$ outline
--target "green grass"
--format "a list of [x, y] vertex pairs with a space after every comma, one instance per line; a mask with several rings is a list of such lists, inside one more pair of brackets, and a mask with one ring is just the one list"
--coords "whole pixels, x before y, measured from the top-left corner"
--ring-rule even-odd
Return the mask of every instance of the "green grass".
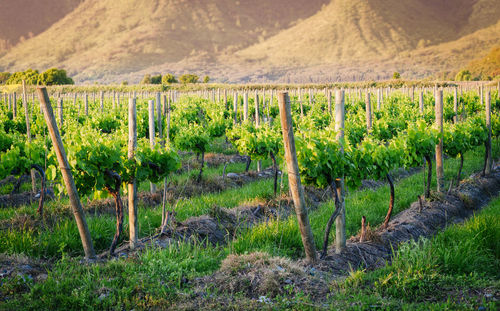
[[[481, 306], [489, 310], [498, 310], [500, 303], [485, 299], [484, 293], [500, 291], [500, 217], [500, 198], [496, 198], [482, 211], [462, 224], [452, 226], [441, 232], [431, 239], [422, 238], [418, 241], [410, 241], [402, 244], [393, 257], [392, 264], [368, 273], [363, 270], [353, 271], [345, 281], [334, 282], [334, 288], [339, 288], [339, 293], [330, 301], [331, 307], [340, 308], [351, 306], [354, 300], [359, 309], [368, 308], [369, 305], [377, 305], [382, 308], [398, 307], [404, 309], [423, 310], [476, 309]], [[474, 295], [475, 291], [481, 294]]]

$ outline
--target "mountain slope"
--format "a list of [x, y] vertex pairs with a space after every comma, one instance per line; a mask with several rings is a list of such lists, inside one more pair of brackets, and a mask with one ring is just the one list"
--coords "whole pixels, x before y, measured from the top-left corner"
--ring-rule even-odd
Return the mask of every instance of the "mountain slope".
[[460, 0], [417, 0], [413, 1], [361, 0], [334, 0], [315, 15], [263, 42], [247, 48], [236, 53], [236, 62], [249, 61], [263, 61], [275, 65], [288, 65], [349, 64], [362, 62], [373, 59], [386, 59], [394, 57], [401, 52], [457, 40], [461, 37], [496, 23], [500, 15], [500, 6], [491, 5], [500, 2], [496, 0], [482, 0], [478, 1]]
[[[175, 62], [191, 55], [203, 54], [212, 55], [226, 51], [231, 52], [259, 41], [288, 27], [296, 21], [314, 14], [328, 0], [310, 0], [306, 7], [301, 0], [283, 1], [251, 0], [158, 0], [126, 1], [104, 0], [86, 0], [82, 5], [43, 33], [15, 47], [0, 60], [0, 67], [12, 70], [18, 70], [28, 67], [44, 68], [52, 66], [63, 66], [69, 69], [70, 73], [95, 78], [108, 72], [117, 73], [138, 70], [144, 67], [167, 61]], [[273, 14], [278, 8], [284, 13], [277, 18]]]
[[83, 0], [4, 0], [0, 2], [0, 55], [19, 42], [35, 36], [44, 31], [56, 22], [76, 8]]

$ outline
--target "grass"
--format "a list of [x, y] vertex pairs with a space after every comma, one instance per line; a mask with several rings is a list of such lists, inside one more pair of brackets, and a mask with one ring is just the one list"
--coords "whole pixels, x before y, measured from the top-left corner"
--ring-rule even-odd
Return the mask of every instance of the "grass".
[[[500, 288], [500, 197], [490, 203], [482, 212], [462, 224], [451, 226], [433, 238], [402, 244], [394, 256], [392, 264], [375, 271], [367, 272], [363, 270], [353, 271], [346, 279], [333, 281], [330, 285], [330, 294], [320, 305], [304, 295], [281, 295], [272, 300], [272, 305], [254, 305], [242, 296], [239, 305], [232, 305], [234, 309], [258, 308], [279, 310], [283, 309], [304, 310], [331, 309], [354, 310], [376, 309], [393, 310], [468, 310], [483, 307], [487, 310], [497, 310], [498, 303], [486, 297], [485, 293], [498, 292]], [[83, 265], [76, 259], [64, 257], [56, 263], [45, 282], [35, 284], [29, 279], [10, 279], [3, 282], [0, 292], [4, 297], [0, 309], [15, 310], [49, 310], [156, 309], [177, 308], [176, 305], [197, 298], [188, 280], [212, 273], [218, 268], [221, 260], [227, 256], [227, 250], [194, 244], [179, 243], [164, 249], [149, 248], [136, 258], [110, 261], [102, 264]], [[207, 293], [207, 306], [214, 304], [219, 307], [225, 307], [222, 303], [217, 304], [217, 298], [223, 294]]]
[[462, 224], [451, 226], [431, 239], [423, 239], [402, 244], [393, 257], [392, 264], [371, 272], [361, 270], [353, 271], [345, 281], [335, 281], [333, 287], [339, 289], [339, 295], [330, 301], [331, 307], [342, 308], [351, 305], [353, 301], [357, 301], [356, 305], [360, 310], [374, 304], [383, 309], [395, 307], [403, 309], [425, 310], [474, 309], [482, 307], [486, 310], [498, 310], [499, 303], [488, 298], [485, 294], [500, 291], [500, 216], [500, 198], [496, 198], [482, 211]]

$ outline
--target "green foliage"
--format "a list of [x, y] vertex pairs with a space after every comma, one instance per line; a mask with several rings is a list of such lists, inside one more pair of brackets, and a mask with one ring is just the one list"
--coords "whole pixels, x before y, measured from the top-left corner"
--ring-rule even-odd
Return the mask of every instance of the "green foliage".
[[203, 127], [199, 124], [192, 123], [181, 129], [177, 134], [174, 140], [176, 147], [181, 150], [188, 151], [193, 151], [197, 153], [203, 153], [207, 151], [209, 145], [210, 139], [209, 135]]
[[6, 83], [11, 75], [11, 73], [7, 72], [0, 72], [0, 85], [5, 84], [6, 84]]
[[249, 156], [253, 159], [263, 159], [268, 158], [271, 152], [275, 155], [278, 155], [282, 145], [282, 137], [280, 132], [274, 128], [271, 128], [267, 123], [257, 128], [252, 122], [246, 122], [227, 131], [227, 138], [233, 143], [240, 154], [244, 154]]
[[141, 84], [152, 84], [151, 77], [151, 75], [149, 74], [145, 74], [143, 78], [140, 83]]
[[455, 77], [455, 81], [470, 81], [472, 80], [472, 76], [470, 71], [468, 70], [460, 70]]
[[445, 123], [444, 130], [443, 147], [446, 154], [454, 158], [460, 154], [464, 154], [466, 152], [472, 147], [471, 142], [472, 138], [470, 134], [470, 123], [460, 123], [453, 125], [449, 123]]
[[346, 159], [343, 154], [339, 144], [330, 130], [322, 131], [305, 131], [297, 134], [295, 138], [297, 158], [299, 165], [299, 171], [302, 182], [307, 185], [314, 185], [323, 188], [329, 186], [335, 179], [344, 175], [346, 164]]
[[429, 157], [433, 154], [440, 135], [437, 130], [428, 127], [425, 121], [421, 120], [409, 125], [406, 133], [400, 133], [391, 144], [393, 144], [395, 148], [403, 151], [403, 162], [406, 167], [412, 167], [420, 165], [424, 157]]
[[210, 79], [210, 78], [207, 74], [203, 79], [203, 83], [209, 83]]
[[392, 78], [395, 79], [400, 79], [401, 77], [400, 73], [398, 72], [394, 72]]
[[178, 82], [175, 76], [176, 75], [170, 74], [165, 74], [162, 78], [161, 83], [165, 85], [169, 84], [176, 83]]
[[162, 82], [162, 77], [160, 73], [159, 75], [155, 75], [151, 76], [151, 84], [161, 84]]
[[191, 83], [197, 83], [199, 79], [199, 78], [197, 75], [193, 74], [184, 74], [179, 77], [179, 81], [184, 84]]
[[52, 85], [63, 85], [74, 84], [74, 82], [72, 78], [68, 77], [66, 71], [63, 69], [51, 68], [44, 72], [39, 75], [38, 84], [47, 85], [47, 86]]
[[11, 75], [8, 79], [5, 84], [11, 85], [14, 84], [21, 84], [24, 79], [27, 85], [35, 85], [38, 83], [39, 77], [39, 71], [37, 70], [27, 69], [26, 71], [22, 72], [16, 72]]

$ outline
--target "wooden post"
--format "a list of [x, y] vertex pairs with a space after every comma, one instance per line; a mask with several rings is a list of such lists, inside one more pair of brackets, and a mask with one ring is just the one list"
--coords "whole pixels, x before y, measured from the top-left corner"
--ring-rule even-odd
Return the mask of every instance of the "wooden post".
[[303, 245], [305, 250], [306, 258], [311, 263], [316, 262], [317, 258], [313, 234], [310, 225], [307, 212], [303, 190], [300, 179], [299, 172], [298, 162], [296, 154], [294, 137], [291, 110], [288, 93], [282, 91], [278, 96], [279, 109], [283, 134], [285, 154], [287, 165], [289, 182], [289, 186], [292, 196], [294, 202], [295, 210], [298, 220]]
[[112, 96], [112, 109], [115, 110], [116, 108], [116, 95], [115, 91], [113, 91]]
[[[345, 205], [344, 176], [339, 176], [340, 180], [337, 184], [337, 189], [336, 189], [339, 200], [340, 201], [341, 209], [336, 219], [336, 253], [340, 253], [346, 246], [346, 239], [345, 216]], [[337, 133], [337, 139], [340, 143], [341, 152], [344, 153], [344, 148], [341, 142], [344, 140], [345, 107], [344, 96], [344, 90], [337, 90], [336, 94], [335, 113], [335, 130]]]
[[102, 114], [104, 111], [104, 91], [101, 91], [100, 94], [100, 110]]
[[379, 87], [377, 90], [377, 111], [380, 111], [381, 109], [382, 95], [382, 91]]
[[13, 94], [13, 118], [15, 119], [17, 116], [17, 95], [15, 91]]
[[[256, 90], [255, 92], [255, 123], [256, 127], [259, 127], [260, 125], [260, 108], [258, 92]], [[257, 172], [259, 172], [259, 174], [262, 170], [262, 162], [263, 161], [259, 160], [257, 162]]]
[[162, 110], [161, 95], [158, 91], [156, 98], [156, 100], [157, 110], [156, 108], [157, 114], [157, 121], [158, 133], [160, 141], [160, 143], [163, 139], [162, 119]]
[[245, 92], [243, 98], [243, 114], [244, 120], [245, 122], [248, 118], [248, 92]]
[[485, 105], [486, 119], [486, 123], [488, 134], [488, 136], [486, 146], [486, 161], [485, 174], [489, 175], [492, 171], [493, 162], [492, 155], [492, 136], [491, 115], [491, 96], [490, 91], [487, 91], [486, 94]]
[[234, 118], [234, 124], [237, 124], [237, 118], [238, 102], [238, 94], [236, 91], [234, 94], [233, 102]]
[[[150, 100], [148, 101], [149, 123], [149, 134], [150, 146], [153, 148], [155, 145], [155, 117], [154, 100]], [[150, 182], [150, 191], [152, 194], [156, 192], [156, 186], [154, 183]]]
[[372, 128], [372, 118], [371, 107], [370, 92], [371, 91], [367, 90], [365, 96], [366, 113], [366, 117], [367, 133], [370, 133]]
[[84, 111], [86, 116], [88, 116], [88, 95], [86, 92], [84, 95]]
[[170, 142], [170, 100], [167, 101], [166, 120], [166, 137], [168, 142]]
[[95, 254], [90, 233], [86, 221], [82, 206], [77, 192], [61, 138], [46, 89], [45, 87], [38, 87], [37, 92], [44, 111], [44, 115], [58, 161], [62, 175], [70, 201], [79, 232], [86, 258], [94, 258]]
[[[30, 119], [28, 103], [28, 97], [26, 91], [26, 87], [25, 80], [22, 80], [23, 94], [23, 104], [25, 113], [26, 129], [27, 139], [29, 144], [31, 144], [31, 138]], [[35, 170], [31, 168], [30, 172], [32, 184], [32, 190], [35, 194], [37, 190], [36, 185], [36, 181]]]
[[330, 90], [327, 91], [327, 96], [328, 110], [329, 116], [332, 116], [332, 95]]
[[[128, 190], [128, 199], [129, 221], [129, 244], [131, 249], [134, 249], [136, 247], [138, 240], [138, 232], [137, 209], [137, 188], [135, 175], [132, 180], [127, 184]], [[135, 156], [135, 152], [137, 145], [137, 124], [136, 101], [132, 96], [129, 100], [129, 116], [128, 123], [129, 127], [128, 150], [128, 159], [133, 160]]]
[[[443, 141], [442, 136], [436, 146], [436, 173], [437, 187], [437, 191], [440, 192], [444, 191], [444, 178], [443, 155]], [[443, 133], [443, 92], [441, 89], [436, 91], [436, 101], [435, 110], [436, 124], [438, 129], [441, 134]]]
[[454, 89], [454, 115], [453, 119], [454, 123], [457, 123], [458, 121], [458, 91], [456, 87]]
[[64, 120], [63, 113], [63, 98], [59, 98], [58, 103], [58, 110], [59, 122], [59, 126], [62, 128]]
[[423, 116], [424, 112], [424, 95], [422, 91], [420, 91], [419, 96], [419, 104], [420, 112]]

